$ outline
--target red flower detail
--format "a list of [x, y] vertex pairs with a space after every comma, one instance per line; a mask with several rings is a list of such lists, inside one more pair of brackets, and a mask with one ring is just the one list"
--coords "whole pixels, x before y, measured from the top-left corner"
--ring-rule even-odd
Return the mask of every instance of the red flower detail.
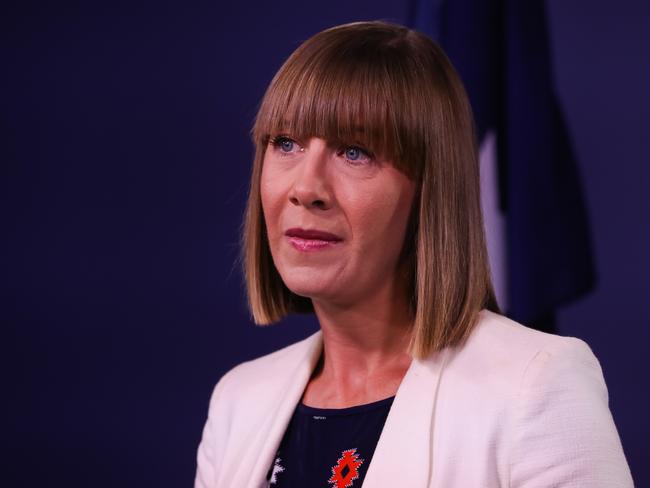
[[354, 480], [358, 479], [359, 475], [358, 467], [365, 461], [363, 459], [359, 459], [359, 455], [356, 452], [356, 448], [342, 451], [342, 455], [335, 466], [331, 468], [333, 474], [328, 481], [335, 488], [348, 488], [352, 486]]

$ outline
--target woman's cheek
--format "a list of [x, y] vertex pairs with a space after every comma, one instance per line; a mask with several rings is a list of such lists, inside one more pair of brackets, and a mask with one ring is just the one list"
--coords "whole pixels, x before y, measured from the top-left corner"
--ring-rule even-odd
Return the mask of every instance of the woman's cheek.
[[354, 202], [350, 202], [346, 214], [354, 237], [360, 247], [367, 249], [382, 245], [387, 224], [385, 222], [385, 215], [386, 205], [377, 205], [377, 202], [356, 200]]
[[278, 218], [283, 198], [284, 187], [286, 184], [277, 172], [272, 169], [265, 166], [262, 172], [260, 184], [260, 196], [264, 214], [267, 219], [271, 222]]

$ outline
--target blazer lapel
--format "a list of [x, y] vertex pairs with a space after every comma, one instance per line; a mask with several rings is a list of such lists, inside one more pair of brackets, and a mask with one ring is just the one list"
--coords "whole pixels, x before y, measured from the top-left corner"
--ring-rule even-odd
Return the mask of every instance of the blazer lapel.
[[267, 486], [266, 475], [273, 463], [277, 450], [297, 404], [300, 400], [322, 350], [322, 332], [318, 331], [306, 339], [303, 347], [296, 351], [296, 354], [285, 358], [286, 366], [279, 368], [287, 372], [273, 386], [271, 396], [259, 400], [260, 417], [264, 419], [252, 438], [244, 440], [247, 444], [243, 456], [238, 464], [236, 472], [228, 485], [234, 487], [258, 488]]
[[427, 487], [431, 484], [434, 417], [438, 387], [447, 354], [446, 350], [430, 356], [424, 360], [413, 360], [399, 387], [380, 437], [363, 483], [363, 488], [380, 488], [390, 486]]

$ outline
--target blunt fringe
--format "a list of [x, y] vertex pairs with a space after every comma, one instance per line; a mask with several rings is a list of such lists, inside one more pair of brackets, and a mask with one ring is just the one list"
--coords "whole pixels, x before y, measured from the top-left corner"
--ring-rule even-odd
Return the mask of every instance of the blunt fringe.
[[408, 353], [421, 359], [445, 347], [458, 345], [470, 335], [481, 309], [499, 312], [491, 280], [481, 209], [478, 158], [473, 118], [467, 95], [457, 73], [440, 47], [426, 36], [402, 26], [380, 21], [345, 24], [322, 31], [306, 41], [289, 57], [272, 80], [261, 103], [251, 134], [256, 149], [242, 235], [242, 260], [249, 305], [254, 321], [261, 325], [276, 322], [289, 313], [313, 313], [311, 299], [293, 294], [284, 284], [273, 262], [268, 243], [260, 196], [260, 178], [265, 151], [271, 138], [282, 133], [290, 133], [303, 141], [314, 136], [342, 143], [362, 143], [376, 154], [381, 154], [417, 183], [417, 191], [402, 254], [408, 265], [409, 286], [406, 292], [410, 300], [414, 331]]

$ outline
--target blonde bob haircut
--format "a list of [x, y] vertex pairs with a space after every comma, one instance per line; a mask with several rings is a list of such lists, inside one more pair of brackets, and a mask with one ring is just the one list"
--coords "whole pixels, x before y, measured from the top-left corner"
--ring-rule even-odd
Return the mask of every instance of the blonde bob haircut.
[[426, 36], [402, 26], [379, 21], [346, 24], [322, 31], [300, 45], [279, 70], [266, 91], [252, 129], [252, 138], [256, 148], [242, 237], [242, 260], [249, 304], [254, 321], [261, 325], [278, 321], [288, 314], [314, 312], [311, 299], [293, 294], [284, 284], [273, 262], [268, 242], [260, 195], [260, 179], [264, 155], [270, 139], [282, 133], [301, 140], [317, 137], [343, 143], [362, 143], [375, 154], [380, 154], [418, 184], [401, 256], [408, 274], [406, 293], [409, 299], [414, 328], [409, 350], [412, 357], [423, 358], [435, 351], [461, 343], [472, 332], [479, 311], [484, 308], [499, 312], [492, 286], [481, 213], [477, 152], [471, 108], [459, 77], [441, 48]]

